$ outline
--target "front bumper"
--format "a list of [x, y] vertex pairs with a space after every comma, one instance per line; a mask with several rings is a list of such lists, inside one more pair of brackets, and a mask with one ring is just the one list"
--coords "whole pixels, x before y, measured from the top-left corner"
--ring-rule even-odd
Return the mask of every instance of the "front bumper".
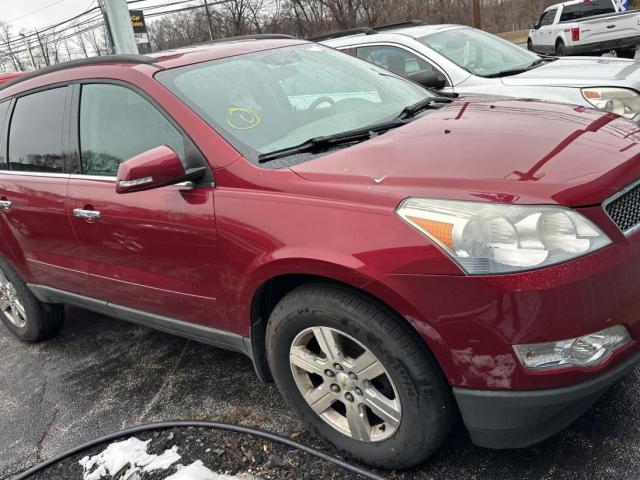
[[498, 391], [474, 390], [454, 387], [453, 391], [465, 424], [470, 433], [473, 443], [483, 447], [499, 449], [526, 447], [550, 437], [570, 424], [589, 408], [612, 384], [640, 362], [640, 352], [636, 352], [633, 356], [602, 374], [585, 382], [566, 387], [534, 391]]

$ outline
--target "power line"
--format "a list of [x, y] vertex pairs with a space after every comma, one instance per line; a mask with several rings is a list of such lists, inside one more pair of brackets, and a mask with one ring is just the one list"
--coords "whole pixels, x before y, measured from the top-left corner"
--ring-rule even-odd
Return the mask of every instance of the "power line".
[[[77, 15], [68, 19], [38, 30], [41, 33], [45, 32], [71, 22], [74, 20], [78, 19], [85, 15], [94, 11], [99, 10], [99, 7], [96, 6]], [[26, 36], [27, 38], [35, 36], [35, 33]], [[17, 36], [8, 40], [11, 41], [17, 38], [22, 38]]]
[[29, 13], [7, 21], [9, 23], [10, 23], [23, 19], [40, 12], [45, 10], [53, 6], [63, 2], [67, 0], [55, 0], [55, 1], [47, 5]]
[[[145, 14], [145, 18], [150, 18], [152, 17], [187, 11], [198, 9], [205, 8], [204, 4], [196, 5], [173, 10], [153, 13]], [[234, 0], [219, 0], [219, 1], [208, 3], [209, 6], [214, 6], [229, 3]], [[186, 3], [185, 1], [181, 3]]]
[[[28, 52], [27, 45], [36, 40], [42, 45], [46, 45], [52, 42], [58, 43], [79, 36], [83, 33], [105, 26], [100, 6], [91, 7], [97, 0], [92, 0], [83, 12], [67, 19], [37, 30], [33, 33], [17, 36], [7, 39], [4, 46], [8, 47], [8, 51], [0, 51], [0, 61], [10, 58], [15, 58]], [[154, 17], [198, 9], [205, 8], [203, 3], [165, 11], [146, 13], [146, 17]], [[172, 6], [191, 3], [196, 0], [179, 0], [157, 5], [153, 5], [140, 8], [146, 12]], [[209, 1], [207, 6], [214, 6], [228, 3], [234, 0]], [[135, 4], [149, 0], [129, 0], [126, 4]], [[47, 8], [65, 0], [55, 0], [57, 1], [43, 8]], [[82, 18], [94, 12], [99, 12], [87, 18]], [[65, 26], [59, 30], [55, 29]], [[70, 23], [81, 20], [73, 24]]]

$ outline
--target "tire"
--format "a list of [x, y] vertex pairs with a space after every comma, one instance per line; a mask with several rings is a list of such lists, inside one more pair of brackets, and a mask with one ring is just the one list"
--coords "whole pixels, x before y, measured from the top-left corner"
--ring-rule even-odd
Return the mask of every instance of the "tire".
[[565, 45], [562, 41], [558, 41], [556, 44], [555, 51], [557, 57], [561, 57], [566, 55], [566, 52]]
[[0, 257], [0, 318], [6, 327], [21, 340], [27, 342], [38, 342], [51, 337], [57, 333], [63, 324], [64, 310], [63, 305], [53, 304], [44, 304], [36, 298], [15, 270], [4, 258]]
[[531, 39], [528, 39], [527, 44], [527, 48], [528, 50], [533, 52], [533, 43]]
[[[311, 429], [357, 461], [387, 469], [412, 467], [423, 462], [437, 450], [449, 433], [455, 417], [455, 409], [450, 388], [432, 355], [419, 337], [384, 307], [363, 294], [344, 287], [318, 284], [299, 287], [284, 297], [275, 308], [269, 320], [266, 336], [268, 361], [275, 381], [283, 397]], [[338, 350], [356, 352], [342, 357], [343, 371], [332, 365], [320, 346], [322, 336], [335, 339]], [[313, 354], [325, 364], [313, 363], [311, 369], [319, 369], [324, 377], [308, 375], [306, 369], [292, 366], [290, 352], [309, 352]], [[395, 419], [388, 421], [374, 415], [369, 405], [394, 405], [385, 409]], [[347, 412], [365, 412], [352, 418], [362, 418], [365, 426], [358, 432], [347, 419]], [[315, 404], [323, 416], [315, 412], [305, 398], [299, 385], [304, 381], [307, 395], [321, 399]], [[366, 374], [381, 368], [385, 372], [376, 378], [375, 373]], [[374, 356], [365, 363], [363, 351]], [[357, 363], [366, 364], [370, 366], [361, 370]], [[359, 378], [350, 377], [353, 372], [361, 373]], [[369, 364], [372, 358], [380, 362]], [[313, 396], [322, 390], [322, 395]]]
[[616, 50], [616, 54], [618, 58], [633, 59], [635, 58], [636, 54], [636, 50], [635, 48], [632, 48], [628, 49], [620, 49]]

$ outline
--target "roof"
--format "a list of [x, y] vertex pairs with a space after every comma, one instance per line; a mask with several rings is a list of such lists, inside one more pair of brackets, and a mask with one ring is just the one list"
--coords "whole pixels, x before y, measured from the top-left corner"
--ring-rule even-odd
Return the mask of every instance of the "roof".
[[380, 37], [386, 39], [390, 39], [395, 35], [402, 35], [406, 37], [417, 38], [423, 37], [432, 34], [443, 31], [461, 28], [472, 28], [464, 25], [450, 24], [440, 24], [436, 25], [429, 25], [413, 26], [397, 28], [386, 28], [381, 31], [364, 32], [359, 32], [354, 29], [351, 34], [344, 32], [338, 32], [332, 36], [327, 34], [328, 39], [322, 39], [321, 42], [330, 45], [341, 45], [350, 43], [346, 40], [354, 37], [358, 37], [367, 38], [368, 42]]
[[405, 28], [384, 32], [389, 33], [401, 34], [415, 38], [417, 38], [443, 31], [460, 28], [472, 28], [465, 25], [453, 24], [440, 24], [436, 25], [430, 25], [414, 27]]

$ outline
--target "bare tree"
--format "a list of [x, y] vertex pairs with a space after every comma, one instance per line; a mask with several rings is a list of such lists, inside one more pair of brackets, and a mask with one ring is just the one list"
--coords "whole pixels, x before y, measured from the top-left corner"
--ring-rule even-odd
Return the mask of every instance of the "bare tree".
[[20, 71], [25, 70], [19, 56], [14, 50], [11, 45], [11, 27], [7, 22], [0, 21], [0, 41], [3, 43], [6, 51], [3, 55], [9, 59], [13, 66], [14, 70]]
[[[211, 24], [211, 33], [216, 38], [255, 33], [286, 33], [302, 37], [307, 37], [332, 31], [362, 26], [373, 26], [415, 19], [431, 24], [448, 23], [473, 25], [472, 0], [231, 0], [226, 3], [217, 5], [210, 4]], [[150, 22], [148, 27], [153, 51], [207, 41], [210, 37], [206, 12], [204, 7], [165, 16]], [[544, 9], [557, 0], [480, 0], [483, 29], [492, 32], [500, 32], [526, 28], [528, 23], [538, 18]]]
[[103, 31], [100, 26], [95, 28], [92, 28], [86, 31], [81, 34], [86, 42], [95, 53], [96, 55], [100, 56], [108, 53], [105, 39], [103, 35]]

